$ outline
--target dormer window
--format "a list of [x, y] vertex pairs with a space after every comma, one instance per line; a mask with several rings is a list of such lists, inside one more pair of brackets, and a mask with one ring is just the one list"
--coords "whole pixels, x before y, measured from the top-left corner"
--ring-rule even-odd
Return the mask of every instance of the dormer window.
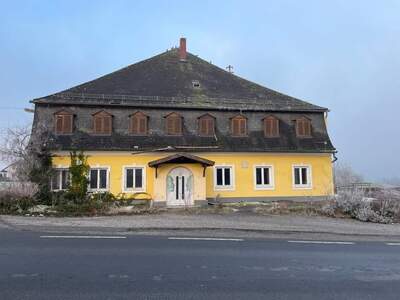
[[299, 137], [311, 137], [311, 120], [305, 117], [302, 117], [296, 120], [296, 135]]
[[279, 137], [279, 119], [273, 116], [268, 116], [263, 119], [264, 125], [264, 136], [267, 137]]
[[170, 113], [169, 115], [165, 116], [165, 122], [166, 128], [165, 128], [167, 136], [168, 135], [172, 135], [177, 136], [182, 135], [182, 123], [183, 119], [179, 114], [175, 113]]
[[73, 128], [73, 115], [71, 112], [64, 110], [57, 112], [54, 114], [55, 126], [55, 133], [60, 135], [65, 134], [72, 134]]
[[198, 89], [201, 87], [200, 82], [197, 80], [193, 80], [192, 83], [193, 88]]
[[133, 114], [132, 114], [130, 118], [130, 133], [134, 135], [147, 135], [148, 131], [148, 116], [141, 112], [137, 112]]
[[231, 119], [231, 130], [232, 136], [239, 137], [247, 136], [247, 118], [241, 115], [239, 115], [232, 118]]
[[112, 115], [106, 111], [102, 110], [93, 114], [93, 132], [94, 134], [105, 135], [110, 135], [112, 132]]
[[199, 136], [214, 136], [215, 132], [215, 119], [212, 115], [208, 114], [207, 114], [200, 116], [198, 119], [198, 130]]

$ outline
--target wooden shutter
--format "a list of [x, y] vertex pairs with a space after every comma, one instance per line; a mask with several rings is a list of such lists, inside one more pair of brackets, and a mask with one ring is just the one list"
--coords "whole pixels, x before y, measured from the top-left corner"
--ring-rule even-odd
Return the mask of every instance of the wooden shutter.
[[63, 117], [60, 115], [56, 115], [56, 121], [55, 123], [56, 133], [63, 133]]
[[209, 116], [204, 116], [199, 119], [199, 135], [204, 136], [212, 136], [214, 133], [214, 121], [213, 117]]
[[176, 116], [173, 117], [174, 121], [174, 132], [176, 135], [180, 135], [182, 131], [182, 124], [181, 120], [182, 121], [180, 117]]
[[311, 124], [310, 120], [303, 118], [296, 120], [296, 127], [297, 135], [301, 137], [306, 137], [311, 136]]
[[71, 133], [72, 131], [72, 115], [64, 115], [63, 118], [63, 133]]
[[102, 133], [105, 134], [110, 134], [112, 130], [112, 121], [111, 116], [103, 116], [103, 129]]
[[274, 117], [271, 116], [264, 119], [264, 132], [266, 137], [278, 137], [279, 135], [279, 120]]
[[232, 135], [235, 136], [246, 136], [247, 134], [247, 120], [243, 117], [240, 116], [233, 118], [231, 122], [232, 130]]
[[94, 116], [94, 132], [98, 134], [101, 134], [102, 132], [102, 117], [100, 116]]
[[68, 113], [63, 112], [59, 112], [61, 113], [55, 115], [55, 132], [58, 134], [67, 134], [72, 133], [73, 123], [73, 115]]
[[146, 134], [147, 132], [147, 117], [143, 115], [139, 117], [138, 120], [139, 133], [142, 134]]
[[178, 115], [174, 114], [176, 115], [173, 115], [167, 116], [166, 121], [166, 130], [168, 135], [181, 135], [182, 133], [182, 118]]
[[138, 120], [136, 116], [134, 114], [131, 118], [131, 133], [134, 134], [138, 134], [139, 128]]
[[244, 119], [241, 119], [239, 120], [240, 124], [240, 135], [242, 136], [246, 135], [246, 119], [242, 118]]

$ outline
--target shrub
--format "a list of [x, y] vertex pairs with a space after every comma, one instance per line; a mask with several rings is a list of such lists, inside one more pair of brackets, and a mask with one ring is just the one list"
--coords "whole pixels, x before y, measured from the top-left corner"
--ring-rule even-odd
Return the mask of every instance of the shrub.
[[366, 222], [383, 223], [390, 223], [396, 220], [400, 220], [400, 196], [394, 192], [386, 190], [384, 190], [377, 192], [367, 193], [360, 189], [354, 189], [343, 191], [338, 193], [337, 197], [333, 199], [330, 203], [321, 209], [321, 213], [330, 216], [336, 216], [338, 212], [349, 216], [355, 219]]

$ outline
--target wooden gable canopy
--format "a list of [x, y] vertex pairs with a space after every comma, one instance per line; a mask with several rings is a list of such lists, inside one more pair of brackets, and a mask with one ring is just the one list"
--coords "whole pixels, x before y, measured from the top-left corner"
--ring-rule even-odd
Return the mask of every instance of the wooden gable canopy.
[[201, 164], [203, 167], [203, 176], [205, 176], [205, 171], [207, 167], [212, 166], [216, 163], [215, 162], [201, 157], [185, 153], [178, 153], [163, 158], [152, 161], [148, 163], [148, 166], [156, 169], [156, 178], [157, 176], [157, 171], [158, 167], [164, 164]]

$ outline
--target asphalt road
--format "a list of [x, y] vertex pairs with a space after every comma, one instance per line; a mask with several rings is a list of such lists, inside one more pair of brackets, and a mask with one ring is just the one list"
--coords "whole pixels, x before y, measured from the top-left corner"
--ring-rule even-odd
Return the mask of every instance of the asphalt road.
[[193, 240], [171, 239], [165, 236], [155, 236], [147, 237], [131, 235], [125, 236], [70, 237], [60, 234], [58, 238], [48, 233], [0, 229], [0, 299], [172, 299], [308, 299], [400, 299], [400, 245], [388, 245], [383, 242], [362, 242], [331, 244], [303, 241], [273, 240]]

